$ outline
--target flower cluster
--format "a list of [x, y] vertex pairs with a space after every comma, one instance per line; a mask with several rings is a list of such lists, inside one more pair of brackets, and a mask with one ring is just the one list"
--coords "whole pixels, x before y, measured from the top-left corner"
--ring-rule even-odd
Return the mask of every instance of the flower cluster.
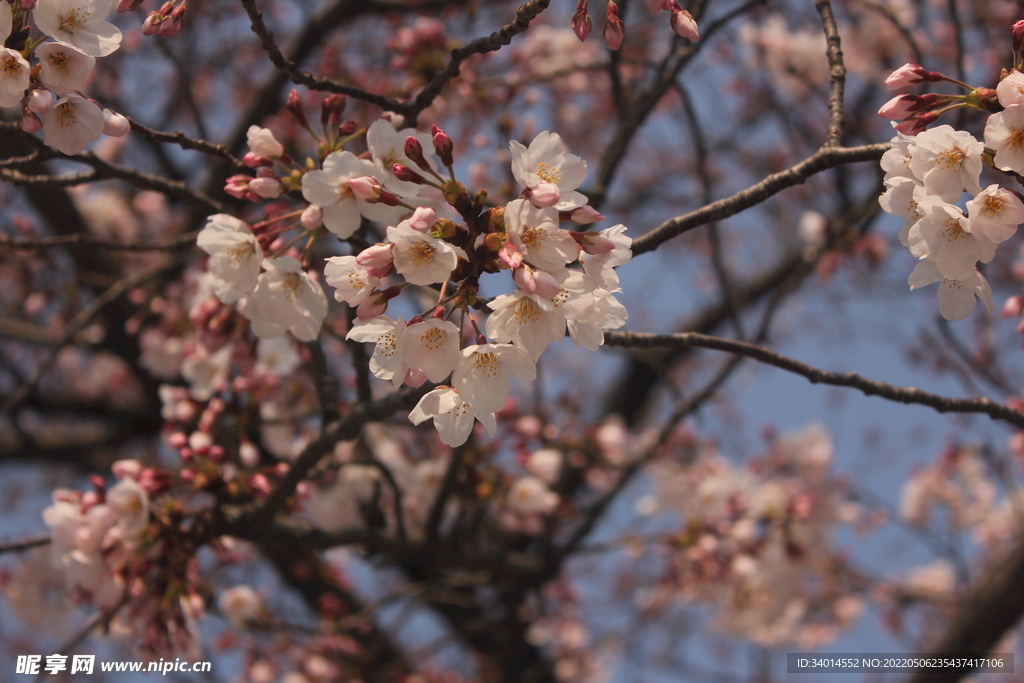
[[[42, 130], [45, 143], [66, 154], [76, 154], [103, 135], [121, 137], [131, 128], [127, 119], [81, 94], [98, 59], [116, 51], [121, 43], [121, 32], [105, 19], [116, 4], [110, 0], [20, 0], [13, 4], [0, 2], [0, 65], [0, 107], [22, 107], [22, 128], [30, 133]], [[49, 40], [30, 41], [28, 19], [30, 12], [35, 25]]]
[[[648, 0], [651, 12], [657, 14], [663, 10], [670, 12], [670, 26], [675, 33], [695, 43], [699, 38], [699, 31], [696, 21], [689, 11], [683, 9], [678, 0]], [[606, 22], [603, 31], [603, 36], [611, 50], [617, 50], [621, 47], [625, 33], [625, 27], [615, 0], [608, 0], [606, 7]], [[571, 21], [572, 28], [580, 40], [584, 41], [592, 29], [592, 21], [588, 14], [588, 0], [577, 0], [577, 5]]]
[[[359, 132], [341, 123], [349, 136], [334, 135], [338, 106], [326, 103], [322, 123], [332, 131], [321, 144], [322, 162], [297, 166], [267, 129], [251, 128], [246, 163], [259, 168], [258, 178], [230, 178], [228, 190], [255, 201], [289, 192], [309, 203], [290, 215], [298, 218], [267, 230], [271, 222], [252, 226], [225, 214], [213, 215], [199, 236], [198, 245], [208, 253], [214, 293], [224, 304], [236, 304], [258, 338], [269, 339], [288, 331], [303, 342], [316, 339], [329, 307], [316, 273], [309, 272], [309, 248], [316, 236], [329, 233], [345, 241], [353, 237], [365, 219], [387, 223], [385, 241], [327, 259], [323, 276], [337, 300], [356, 308], [357, 319], [347, 338], [377, 344], [369, 365], [374, 375], [399, 387], [451, 381], [426, 394], [409, 416], [416, 425], [432, 418], [444, 444], [464, 444], [478, 419], [493, 435], [495, 418], [510, 393], [510, 378], [533, 380], [535, 364], [549, 342], [561, 340], [567, 333], [576, 344], [595, 351], [603, 342], [603, 331], [623, 326], [628, 313], [613, 294], [621, 290], [615, 268], [629, 260], [631, 242], [621, 224], [599, 232], [564, 230], [559, 223], [588, 224], [603, 218], [577, 189], [586, 177], [586, 162], [565, 152], [560, 136], [545, 131], [528, 146], [512, 141], [512, 174], [523, 187], [520, 196], [503, 206], [487, 206], [485, 190], [471, 196], [454, 176], [452, 139], [435, 126], [430, 134], [398, 129], [384, 118]], [[437, 305], [408, 319], [386, 315], [390, 301], [409, 285], [436, 288]], [[478, 293], [481, 276], [509, 270], [517, 289], [486, 302]], [[369, 159], [339, 148], [361, 133], [365, 135]], [[284, 252], [305, 234], [310, 236], [304, 257], [297, 258]], [[279, 248], [282, 232], [300, 226], [304, 232]], [[437, 158], [424, 156], [430, 146]]]
[[[1012, 177], [1024, 173], [1024, 151], [1020, 148], [1024, 133], [1024, 74], [1016, 70], [1004, 74], [996, 89], [972, 88], [970, 95], [900, 95], [883, 106], [879, 113], [884, 117], [901, 119], [892, 148], [882, 158], [886, 189], [879, 201], [884, 210], [905, 220], [899, 239], [920, 261], [908, 279], [911, 290], [940, 281], [938, 293], [941, 314], [947, 319], [962, 320], [971, 315], [978, 297], [992, 310], [991, 286], [975, 266], [993, 260], [998, 246], [1010, 238], [1024, 219], [1024, 206], [1018, 193], [994, 182], [983, 188], [980, 181], [985, 164]], [[968, 132], [945, 125], [924, 129], [942, 113], [959, 107], [972, 107], [990, 112], [984, 130], [984, 144]], [[966, 84], [909, 63], [892, 74], [885, 83], [892, 89], [923, 83], [950, 81], [969, 88]], [[965, 192], [971, 196], [962, 207], [958, 205]]]

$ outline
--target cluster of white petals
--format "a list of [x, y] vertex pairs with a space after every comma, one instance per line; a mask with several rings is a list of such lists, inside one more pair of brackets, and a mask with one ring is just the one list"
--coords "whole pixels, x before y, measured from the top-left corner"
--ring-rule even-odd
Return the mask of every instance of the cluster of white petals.
[[[992, 262], [999, 244], [1010, 238], [1024, 219], [1024, 204], [1014, 193], [994, 183], [983, 189], [979, 183], [982, 167], [982, 155], [986, 147], [995, 149], [997, 167], [999, 163], [999, 150], [987, 127], [984, 145], [969, 133], [943, 125], [922, 132], [914, 137], [898, 134], [881, 160], [886, 188], [879, 200], [882, 209], [905, 220], [898, 239], [920, 260], [907, 281], [912, 290], [937, 282], [940, 314], [950, 320], [964, 320], [970, 315], [979, 299], [992, 310], [992, 294], [990, 284], [977, 269], [977, 264]], [[957, 205], [966, 191], [972, 198], [966, 202], [966, 212]]]

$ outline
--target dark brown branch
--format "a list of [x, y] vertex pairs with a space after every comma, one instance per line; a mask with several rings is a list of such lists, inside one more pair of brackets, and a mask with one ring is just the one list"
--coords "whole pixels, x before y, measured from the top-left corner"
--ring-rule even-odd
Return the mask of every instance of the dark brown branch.
[[151, 141], [174, 144], [184, 149], [197, 151], [210, 156], [221, 158], [237, 168], [245, 168], [240, 159], [236, 157], [223, 145], [218, 145], [205, 140], [190, 138], [182, 132], [168, 133], [149, 128], [134, 120], [129, 118], [132, 129]]
[[680, 347], [699, 347], [742, 355], [805, 377], [811, 382], [854, 388], [869, 396], [874, 395], [896, 402], [928, 406], [940, 412], [973, 413], [985, 414], [994, 419], [1003, 421], [1024, 429], [1024, 412], [1015, 410], [986, 398], [972, 399], [957, 399], [922, 391], [914, 387], [900, 387], [865, 378], [855, 372], [839, 373], [822, 370], [785, 356], [763, 346], [691, 332], [671, 335], [663, 335], [628, 332], [606, 332], [605, 345], [628, 348]]
[[727, 198], [716, 201], [689, 213], [670, 219], [634, 241], [632, 245], [633, 256], [654, 250], [661, 244], [677, 236], [700, 226], [727, 218], [759, 204], [781, 191], [804, 182], [813, 175], [843, 164], [867, 161], [877, 161], [890, 146], [888, 142], [851, 148], [823, 148], [803, 161], [783, 171], [769, 175], [762, 181]]
[[844, 97], [846, 70], [843, 60], [840, 37], [834, 16], [830, 0], [817, 0], [815, 4], [816, 9], [820, 16], [827, 43], [827, 57], [830, 67], [830, 92], [828, 102], [828, 106], [830, 114], [827, 139], [823, 147], [834, 148], [842, 145], [845, 135]]
[[25, 550], [50, 544], [51, 540], [49, 533], [42, 535], [16, 541], [0, 543], [0, 554]]
[[115, 241], [81, 233], [31, 239], [17, 238], [4, 234], [0, 234], [0, 248], [5, 248], [23, 250], [32, 250], [66, 246], [86, 244], [106, 249], [125, 251], [171, 251], [180, 249], [184, 246], [194, 242], [198, 233], [192, 232], [180, 236], [172, 240], [158, 243], [127, 243]]

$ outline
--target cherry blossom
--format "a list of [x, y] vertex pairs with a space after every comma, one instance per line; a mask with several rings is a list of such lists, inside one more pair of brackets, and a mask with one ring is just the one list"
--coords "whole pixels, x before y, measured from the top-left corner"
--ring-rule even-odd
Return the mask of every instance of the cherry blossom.
[[257, 340], [257, 371], [282, 376], [288, 375], [295, 371], [301, 364], [301, 359], [295, 348], [293, 341], [286, 334], [271, 338]]
[[[968, 132], [954, 130], [950, 125], [941, 125], [917, 135], [912, 149], [910, 166], [915, 176], [921, 180], [929, 194], [937, 195], [947, 202], [955, 202], [965, 190], [976, 195], [981, 189], [978, 182], [982, 165], [981, 155], [985, 147]], [[986, 144], [991, 145], [986, 131]]]
[[534, 362], [540, 357], [549, 342], [561, 340], [566, 330], [566, 320], [562, 312], [556, 309], [552, 302], [530, 296], [520, 290], [511, 294], [498, 296], [488, 304], [492, 311], [486, 323], [487, 335], [500, 342], [512, 342], [526, 350]]
[[536, 378], [536, 370], [534, 362], [522, 348], [509, 344], [487, 344], [469, 346], [462, 350], [462, 358], [452, 375], [453, 385], [464, 399], [483, 411], [496, 412], [503, 408], [510, 390], [510, 377], [530, 381]]
[[992, 311], [992, 290], [987, 280], [977, 270], [973, 270], [968, 276], [962, 279], [945, 279], [933, 261], [920, 261], [907, 280], [911, 290], [939, 282], [938, 297], [941, 315], [946, 319], [960, 321], [967, 319], [976, 306], [976, 298], [980, 298], [988, 310]]
[[271, 338], [288, 331], [301, 341], [313, 341], [319, 334], [322, 322], [327, 312], [327, 299], [320, 284], [306, 274], [299, 260], [284, 255], [275, 259], [264, 259], [262, 265], [265, 270], [259, 277], [254, 291], [242, 308], [242, 313], [251, 321], [253, 332], [260, 338]]
[[566, 264], [576, 259], [579, 249], [572, 237], [568, 232], [559, 228], [557, 211], [552, 208], [538, 208], [525, 200], [514, 200], [506, 206], [505, 217], [509, 238], [523, 258], [532, 265], [550, 272], [558, 278], [566, 274]]
[[367, 299], [376, 288], [380, 286], [380, 278], [370, 275], [367, 268], [359, 264], [356, 256], [333, 256], [327, 259], [324, 270], [325, 279], [328, 285], [335, 288], [335, 298], [340, 302], [345, 302], [352, 306], [357, 306]]
[[227, 214], [216, 214], [207, 218], [207, 223], [196, 239], [198, 246], [210, 255], [209, 269], [213, 277], [212, 283], [215, 294], [223, 303], [233, 303], [242, 297], [250, 294], [255, 289], [263, 256], [263, 252], [258, 241], [248, 225], [242, 221]]
[[407, 220], [387, 228], [387, 237], [394, 244], [393, 255], [395, 269], [411, 284], [426, 285], [442, 282], [448, 279], [458, 262], [459, 256], [466, 257], [462, 250], [436, 238], [418, 231]]
[[[379, 315], [366, 320], [359, 320], [347, 333], [346, 338], [361, 342], [370, 342], [376, 345], [369, 364], [370, 371], [377, 377], [383, 380], [392, 380], [402, 362], [402, 357], [398, 351], [399, 339], [403, 337], [407, 326], [401, 317], [396, 321], [384, 315]], [[404, 378], [404, 368], [398, 383]]]
[[94, 57], [104, 57], [116, 51], [120, 45], [122, 37], [121, 32], [112, 24], [106, 21], [106, 17], [114, 7], [116, 0], [38, 0], [33, 13], [36, 24], [41, 31], [54, 39], [73, 46], [85, 53]]
[[1024, 172], [1024, 104], [1014, 104], [988, 118], [984, 131], [985, 145], [995, 151], [994, 162], [995, 166], [1000, 169], [1013, 171], [1019, 173]]
[[928, 197], [918, 206], [923, 216], [909, 229], [908, 242], [912, 254], [920, 259], [926, 258], [934, 262], [943, 277], [955, 280], [967, 280], [979, 261], [986, 263], [992, 260], [996, 252], [997, 244], [987, 239], [981, 239], [970, 233], [970, 224], [960, 209], [935, 197]]
[[247, 135], [247, 143], [251, 152], [261, 159], [276, 159], [280, 157], [284, 154], [284, 148], [282, 144], [276, 140], [272, 131], [268, 129], [253, 125], [248, 128]]
[[349, 151], [332, 152], [324, 159], [321, 170], [309, 171], [302, 176], [302, 192], [306, 200], [322, 209], [322, 218], [324, 226], [341, 239], [349, 238], [359, 226], [362, 216], [375, 220], [385, 220], [393, 214], [394, 208], [381, 204], [372, 204], [358, 201], [348, 183], [352, 178], [375, 175], [375, 167], [370, 161], [359, 159]]
[[899, 234], [900, 243], [909, 247], [909, 232], [914, 223], [921, 218], [920, 203], [929, 196], [923, 186], [915, 179], [902, 176], [896, 176], [886, 181], [886, 190], [879, 198], [879, 203], [886, 212], [904, 219], [904, 223]]
[[85, 89], [89, 72], [96, 65], [96, 58], [71, 45], [57, 41], [50, 41], [38, 46], [34, 53], [39, 60], [41, 71], [40, 75], [42, 83], [59, 95]]
[[[432, 137], [426, 133], [422, 133], [410, 128], [397, 131], [391, 121], [382, 118], [372, 123], [367, 130], [366, 138], [377, 173], [365, 173], [379, 179], [386, 189], [402, 197], [413, 198], [424, 192], [424, 186], [408, 181], [399, 180], [395, 176], [393, 168], [395, 164], [411, 167], [417, 165], [405, 154], [405, 144], [408, 137], [414, 137], [423, 149], [429, 149], [433, 147]], [[436, 171], [438, 167], [427, 157], [426, 162]]]
[[0, 47], [0, 107], [11, 107], [19, 105], [30, 84], [30, 70], [28, 62], [16, 51], [9, 48]]
[[999, 103], [1005, 108], [1013, 105], [1024, 104], [1024, 73], [1014, 70], [1001, 80], [996, 87], [996, 91]]
[[[440, 382], [450, 375], [460, 359], [459, 329], [453, 322], [431, 318], [423, 321], [409, 324], [398, 340], [397, 352], [401, 359], [399, 368], [404, 367], [410, 370], [417, 370], [432, 382]], [[396, 372], [393, 381], [396, 387], [400, 385], [403, 378]]]
[[417, 425], [431, 418], [442, 442], [451, 447], [456, 447], [465, 443], [472, 431], [476, 419], [483, 424], [489, 435], [493, 436], [496, 430], [496, 422], [493, 412], [478, 412], [471, 403], [463, 401], [456, 389], [442, 386], [435, 389], [423, 396], [409, 415], [410, 422]]
[[69, 94], [59, 99], [52, 110], [42, 116], [42, 127], [45, 143], [65, 154], [73, 155], [82, 151], [101, 136], [105, 125], [102, 110], [94, 103], [76, 94]]
[[223, 591], [218, 598], [218, 608], [223, 616], [237, 628], [242, 628], [259, 617], [264, 610], [264, 602], [257, 592], [247, 585], [237, 585]]
[[579, 255], [579, 260], [585, 274], [600, 284], [604, 288], [610, 290], [618, 288], [619, 280], [615, 268], [628, 262], [632, 256], [631, 247], [632, 239], [625, 235], [627, 229], [622, 223], [603, 230], [598, 234], [612, 243], [613, 249], [607, 251], [599, 250], [589, 253], [585, 244]]
[[1013, 193], [994, 184], [986, 188], [972, 200], [968, 201], [966, 205], [969, 215], [970, 233], [997, 243], [1004, 242], [1015, 234], [1018, 225], [1024, 221], [1024, 203]]
[[559, 496], [550, 490], [544, 481], [536, 477], [528, 476], [517, 480], [510, 488], [506, 497], [506, 503], [511, 510], [519, 514], [530, 515], [538, 514], [545, 515], [552, 513], [557, 507], [560, 501]]
[[512, 156], [512, 169], [515, 179], [526, 187], [532, 189], [543, 183], [555, 184], [561, 192], [561, 201], [553, 207], [559, 211], [569, 211], [587, 204], [587, 198], [575, 191], [585, 179], [587, 170], [586, 162], [575, 155], [565, 153], [561, 138], [558, 134], [545, 131], [536, 136], [528, 148], [516, 141], [510, 141]]

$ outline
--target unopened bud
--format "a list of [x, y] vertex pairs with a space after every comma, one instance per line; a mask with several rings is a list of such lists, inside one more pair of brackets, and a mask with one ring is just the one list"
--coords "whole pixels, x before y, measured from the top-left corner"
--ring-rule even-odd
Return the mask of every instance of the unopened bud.
[[417, 184], [425, 184], [425, 179], [420, 175], [407, 166], [399, 163], [392, 164], [392, 171], [396, 178], [401, 181], [411, 182]]
[[568, 213], [567, 219], [579, 225], [585, 225], [604, 220], [606, 217], [589, 205], [577, 208]]
[[[142, 0], [119, 0], [116, 7], [116, 13], [124, 13], [132, 11], [138, 7], [141, 4]], [[24, 1], [22, 5], [24, 9]]]
[[379, 182], [375, 178], [368, 176], [354, 177], [348, 181], [350, 189], [357, 200], [369, 203], [377, 203], [381, 196], [383, 190]]
[[388, 299], [385, 293], [378, 290], [373, 292], [356, 307], [356, 317], [361, 320], [368, 320], [378, 315], [382, 315], [387, 309], [388, 303]]
[[419, 232], [423, 233], [427, 233], [431, 231], [437, 221], [436, 213], [432, 208], [426, 207], [418, 207], [409, 219], [410, 227]]
[[23, 113], [22, 126], [22, 130], [28, 133], [34, 133], [39, 131], [42, 127], [40, 119], [32, 112], [25, 110]]
[[943, 75], [940, 73], [928, 71], [916, 63], [907, 63], [894, 71], [885, 81], [886, 89], [893, 90], [914, 85], [925, 82], [938, 82], [943, 80]]
[[573, 30], [576, 35], [581, 41], [585, 41], [592, 29], [592, 21], [588, 14], [588, 0], [578, 0], [575, 13], [572, 17], [571, 24]]
[[530, 294], [534, 294], [543, 298], [550, 299], [556, 296], [561, 288], [559, 284], [551, 274], [546, 271], [534, 268], [527, 265], [513, 270], [513, 279], [523, 292]]
[[249, 182], [254, 178], [244, 175], [235, 175], [227, 179], [224, 191], [229, 194], [239, 199], [244, 199], [249, 192]]
[[609, 0], [607, 5], [606, 22], [603, 32], [603, 36], [607, 43], [609, 49], [614, 51], [619, 49], [624, 39], [624, 25], [621, 19], [618, 15], [618, 10], [617, 6], [613, 0]]
[[1021, 51], [1024, 46], [1024, 20], [1021, 20], [1014, 23], [1011, 28], [1012, 50], [1015, 55], [1020, 55]]
[[183, 21], [179, 12], [176, 10], [170, 17], [166, 18], [159, 26], [159, 34], [164, 37], [169, 37], [179, 34], [183, 28]]
[[412, 161], [421, 169], [429, 173], [431, 169], [424, 156], [422, 146], [418, 139], [413, 136], [408, 136], [405, 142], [404, 151], [407, 157]]
[[112, 110], [104, 108], [102, 111], [104, 121], [103, 134], [112, 137], [122, 137], [128, 133], [131, 129], [130, 121], [124, 116]]
[[358, 121], [348, 120], [339, 125], [338, 130], [338, 134], [343, 137], [351, 136], [359, 127]]
[[402, 205], [402, 200], [396, 195], [387, 191], [382, 190], [378, 202], [387, 206], [397, 206]]
[[435, 124], [431, 129], [433, 145], [436, 153], [446, 168], [450, 168], [453, 164], [453, 142], [447, 134]]
[[561, 200], [560, 189], [556, 184], [543, 182], [533, 188], [530, 196], [530, 200], [533, 205], [539, 208], [544, 208], [553, 206]]
[[498, 256], [498, 260], [505, 268], [516, 269], [521, 267], [523, 263], [523, 258], [514, 245], [509, 239], [500, 250]]
[[280, 182], [276, 177], [259, 177], [249, 182], [249, 189], [265, 199], [270, 199], [279, 197], [283, 191], [283, 187]]
[[693, 17], [688, 11], [680, 9], [677, 10], [673, 9], [670, 19], [670, 24], [674, 32], [683, 37], [691, 41], [696, 42], [699, 38], [699, 30], [696, 22]]
[[321, 114], [320, 118], [321, 124], [324, 128], [337, 126], [341, 116], [346, 106], [347, 102], [346, 96], [342, 94], [330, 94], [321, 104]]
[[569, 231], [584, 252], [591, 255], [601, 255], [609, 253], [614, 250], [616, 246], [614, 242], [598, 232], [594, 231], [588, 231], [584, 233]]
[[360, 252], [356, 257], [356, 261], [359, 265], [370, 268], [379, 268], [387, 266], [393, 263], [393, 249], [394, 245], [389, 243], [380, 243], [369, 247]]
[[301, 96], [297, 90], [291, 89], [287, 99], [287, 107], [289, 111], [300, 125], [308, 130], [309, 126], [302, 104]]
[[141, 27], [141, 33], [146, 36], [156, 35], [159, 31], [159, 27], [166, 17], [157, 12], [151, 12], [144, 21]]
[[303, 227], [307, 230], [314, 230], [318, 228], [322, 225], [322, 208], [316, 205], [309, 205], [302, 213], [300, 217], [300, 221]]
[[49, 90], [41, 89], [35, 89], [29, 94], [27, 106], [30, 111], [36, 114], [42, 115], [53, 109], [55, 102], [54, 96]]

